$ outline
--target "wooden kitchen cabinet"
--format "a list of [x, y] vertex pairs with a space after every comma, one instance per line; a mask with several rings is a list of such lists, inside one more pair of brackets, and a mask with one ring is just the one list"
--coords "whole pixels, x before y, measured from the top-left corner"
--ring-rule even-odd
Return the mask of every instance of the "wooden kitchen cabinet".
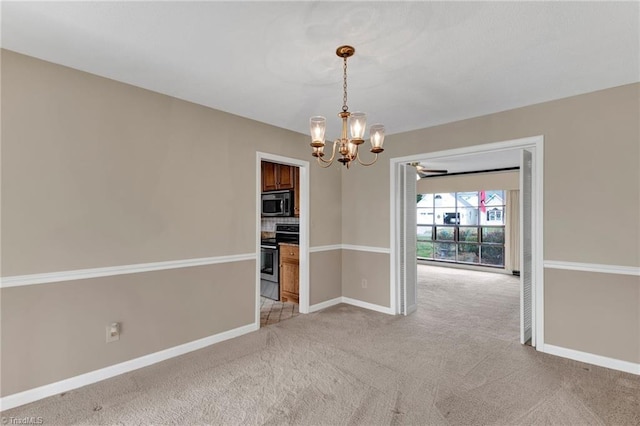
[[294, 167], [294, 216], [299, 218], [300, 214], [300, 167]]
[[299, 249], [298, 245], [281, 243], [279, 253], [280, 251], [280, 298], [282, 302], [289, 301], [299, 303]]
[[262, 171], [262, 191], [265, 192], [277, 190], [289, 190], [294, 189], [295, 181], [294, 170], [298, 169], [292, 166], [269, 162], [264, 161], [261, 163]]
[[293, 166], [279, 164], [278, 171], [278, 189], [281, 190], [294, 189], [294, 172], [297, 168]]
[[272, 191], [277, 189], [277, 181], [276, 172], [277, 164], [263, 161], [261, 164], [262, 172], [262, 192]]

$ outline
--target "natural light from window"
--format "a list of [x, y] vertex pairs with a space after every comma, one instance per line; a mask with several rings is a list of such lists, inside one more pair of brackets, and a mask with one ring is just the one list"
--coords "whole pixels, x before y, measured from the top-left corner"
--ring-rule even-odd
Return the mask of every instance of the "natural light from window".
[[417, 195], [417, 255], [419, 259], [497, 267], [504, 267], [505, 239], [505, 190], [488, 190], [486, 191], [421, 194]]

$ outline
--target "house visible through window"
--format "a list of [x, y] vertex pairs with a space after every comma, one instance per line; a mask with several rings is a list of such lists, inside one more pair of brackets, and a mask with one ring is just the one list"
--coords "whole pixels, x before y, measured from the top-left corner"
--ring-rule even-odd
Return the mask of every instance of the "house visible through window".
[[494, 208], [494, 209], [487, 211], [487, 221], [494, 222], [502, 222], [502, 215], [503, 211]]
[[426, 259], [439, 261], [499, 267], [504, 267], [505, 219], [505, 191], [497, 190], [430, 194], [420, 194], [417, 206], [417, 255], [419, 259]]

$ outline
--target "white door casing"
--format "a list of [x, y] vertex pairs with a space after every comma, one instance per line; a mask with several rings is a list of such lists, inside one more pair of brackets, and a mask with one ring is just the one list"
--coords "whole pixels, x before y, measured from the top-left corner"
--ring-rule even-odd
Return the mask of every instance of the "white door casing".
[[417, 219], [416, 196], [416, 173], [415, 168], [409, 165], [402, 164], [399, 169], [400, 174], [399, 178], [401, 189], [400, 193], [402, 198], [399, 204], [398, 224], [400, 228], [399, 262], [400, 300], [399, 312], [404, 315], [409, 315], [417, 309], [417, 272], [416, 233]]
[[521, 152], [520, 177], [520, 292], [520, 344], [524, 344], [531, 339], [532, 346], [536, 346], [533, 335], [533, 276], [532, 259], [533, 255], [532, 220], [532, 154], [524, 148]]
[[[256, 258], [260, 260], [261, 224], [261, 194], [262, 190], [261, 173], [261, 161], [267, 161], [299, 167], [300, 177], [299, 188], [300, 192], [299, 243], [299, 312], [304, 314], [309, 313], [310, 301], [309, 247], [310, 201], [310, 165], [308, 161], [291, 158], [269, 153], [257, 152], [256, 157], [256, 246]], [[255, 326], [260, 329], [260, 262], [256, 261]]]
[[543, 228], [544, 150], [544, 137], [540, 135], [518, 139], [459, 148], [442, 151], [422, 153], [390, 159], [390, 291], [391, 305], [395, 310], [395, 314], [402, 313], [401, 305], [404, 295], [400, 282], [403, 255], [401, 257], [401, 241], [404, 226], [400, 227], [401, 213], [400, 206], [406, 198], [401, 194], [404, 190], [402, 183], [403, 174], [399, 171], [403, 165], [409, 163], [477, 154], [496, 153], [507, 150], [528, 150], [531, 154], [531, 246], [532, 250], [531, 257], [531, 312], [532, 316], [531, 331], [531, 340], [536, 349], [544, 352], [544, 295]]

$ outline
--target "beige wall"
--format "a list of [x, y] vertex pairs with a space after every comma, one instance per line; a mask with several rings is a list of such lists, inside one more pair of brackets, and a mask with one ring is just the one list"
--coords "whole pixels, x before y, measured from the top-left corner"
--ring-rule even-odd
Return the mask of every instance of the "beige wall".
[[332, 250], [310, 253], [310, 270], [311, 284], [310, 305], [318, 304], [324, 301], [331, 300], [342, 296], [342, 259], [341, 250]]
[[[355, 167], [343, 173], [342, 185], [343, 199], [343, 244], [389, 247], [389, 167], [387, 159], [539, 135], [544, 135], [544, 259], [549, 260], [640, 267], [640, 84], [633, 84], [587, 94], [391, 136], [386, 139], [383, 163], [367, 168]], [[584, 336], [570, 317], [574, 311], [586, 312], [599, 291], [611, 291], [629, 318], [640, 317], [640, 305], [622, 303], [631, 300], [638, 300], [639, 279], [631, 276], [631, 284], [621, 285], [617, 276], [611, 279], [606, 275], [601, 275], [581, 290], [587, 292], [582, 299], [576, 299], [567, 292], [559, 291], [560, 286], [579, 285], [579, 275], [570, 275], [567, 282], [560, 281], [556, 274], [550, 274], [545, 282], [545, 294], [554, 294], [553, 311], [545, 323], [545, 331], [550, 331], [556, 345], [572, 349], [591, 348], [601, 355], [615, 358], [623, 355], [627, 357], [640, 347], [640, 335], [631, 328], [605, 330], [601, 328], [593, 329], [588, 337], [591, 342], [603, 342], [594, 349], [585, 336], [579, 341], [567, 338], [571, 334]], [[609, 323], [609, 317], [620, 315], [610, 303], [592, 312], [591, 323]], [[343, 293], [360, 292], [358, 276], [343, 282]], [[553, 332], [564, 320], [568, 323], [558, 335]], [[387, 306], [388, 300], [380, 303]]]
[[[633, 84], [448, 124], [389, 136], [386, 141], [382, 162], [374, 167], [355, 167], [342, 173], [349, 176], [342, 179], [343, 203], [343, 242], [349, 244], [383, 247], [389, 247], [389, 158], [444, 150], [544, 134], [545, 259], [636, 266], [639, 262], [640, 223], [638, 219], [640, 210], [640, 128], [638, 121], [640, 110], [640, 84]], [[624, 199], [624, 207], [615, 210], [617, 224], [624, 224], [624, 240], [608, 226], [593, 226], [603, 221], [603, 211], [593, 205], [619, 206]], [[603, 251], [602, 241], [611, 244]]]
[[[389, 308], [390, 306], [390, 294], [389, 279], [390, 273], [389, 254], [384, 253], [368, 252], [356, 250], [342, 250], [342, 264], [344, 265], [342, 273], [342, 296]], [[363, 286], [363, 279], [366, 280], [366, 287]]]
[[[342, 213], [341, 172], [337, 167], [323, 169], [314, 162], [311, 162], [310, 167], [311, 196], [310, 203], [310, 243], [311, 247], [339, 244], [342, 240]], [[303, 154], [301, 154], [302, 158], [310, 160], [311, 158], [308, 152], [309, 148], [309, 143], [306, 137], [302, 137]]]
[[512, 172], [504, 172], [484, 173], [463, 175], [443, 176], [422, 179], [416, 182], [417, 194], [444, 192], [459, 192], [470, 191], [493, 190], [519, 190], [519, 171]]
[[640, 279], [635, 276], [609, 274], [553, 269], [545, 269], [545, 281], [552, 284], [546, 286], [545, 297], [545, 343], [640, 364], [640, 348], [638, 341], [640, 334], [640, 318], [638, 310], [638, 299], [640, 292]]
[[[305, 136], [92, 75], [3, 50], [2, 77], [2, 143], [3, 249], [2, 268], [3, 276], [255, 252], [255, 162], [256, 150], [308, 160], [308, 144]], [[340, 171], [311, 167], [311, 245], [338, 244], [341, 240], [340, 217]]]
[[[252, 323], [255, 315], [255, 261], [246, 261], [206, 266], [113, 276], [91, 279], [2, 289], [2, 378], [1, 395], [4, 396], [64, 379]], [[121, 340], [106, 344], [106, 325], [114, 321], [122, 322]]]
[[[193, 258], [255, 253], [256, 227], [256, 151], [309, 160], [307, 136], [18, 54], [2, 49], [2, 179], [1, 186], [2, 277]], [[204, 268], [189, 268], [78, 281], [2, 289], [2, 396], [48, 383], [254, 322], [255, 310], [255, 261]], [[310, 246], [341, 244], [341, 171], [337, 168], [323, 170], [313, 164], [310, 170]], [[312, 304], [339, 296], [340, 282], [325, 281], [321, 268], [314, 267], [310, 275]], [[106, 323], [122, 319], [124, 331], [121, 341], [107, 345], [104, 341]], [[171, 324], [166, 335], [159, 335], [163, 324]], [[314, 253], [310, 261], [318, 264]], [[341, 277], [340, 262], [336, 274]]]

